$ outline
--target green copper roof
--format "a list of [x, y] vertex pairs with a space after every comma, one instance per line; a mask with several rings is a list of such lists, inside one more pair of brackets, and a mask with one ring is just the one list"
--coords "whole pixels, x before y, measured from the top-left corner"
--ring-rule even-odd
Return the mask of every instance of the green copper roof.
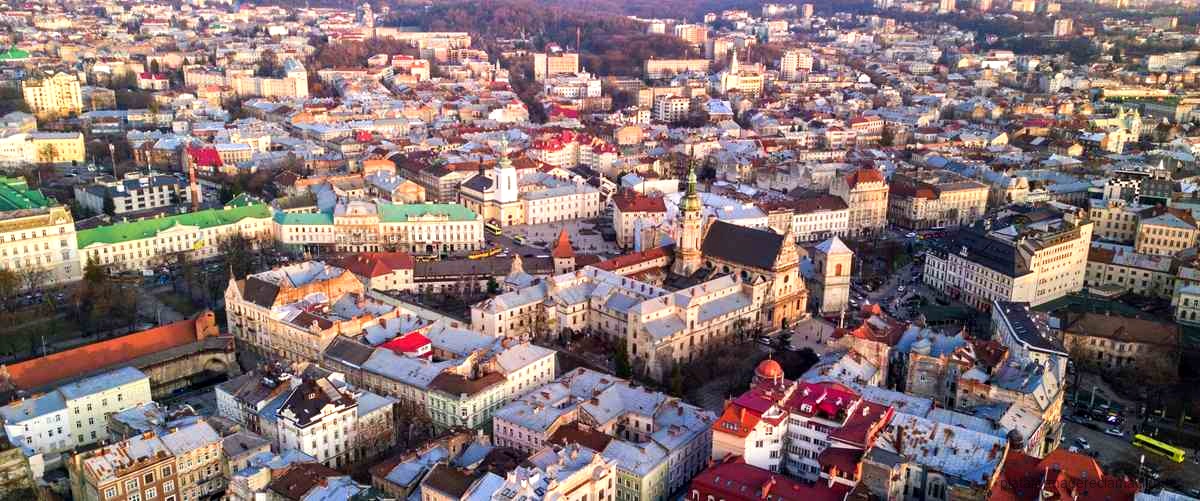
[[0, 53], [0, 61], [7, 60], [18, 60], [27, 59], [31, 56], [29, 52], [11, 46], [9, 49]]
[[0, 211], [22, 210], [47, 207], [51, 204], [50, 200], [38, 190], [30, 189], [24, 179], [0, 176]]
[[273, 218], [278, 224], [285, 225], [332, 225], [334, 221], [331, 213], [320, 212], [316, 213], [289, 213], [277, 212]]
[[77, 232], [78, 247], [82, 249], [96, 243], [113, 244], [154, 237], [160, 232], [178, 225], [195, 226], [204, 229], [236, 223], [246, 218], [271, 218], [271, 211], [266, 205], [258, 204], [242, 207], [219, 209], [212, 209], [166, 217], [148, 219], [139, 221], [126, 222], [84, 230]]
[[457, 204], [444, 204], [430, 203], [397, 205], [381, 202], [378, 207], [381, 222], [405, 222], [413, 218], [430, 215], [445, 216], [452, 221], [472, 221], [478, 218], [477, 214], [464, 206]]

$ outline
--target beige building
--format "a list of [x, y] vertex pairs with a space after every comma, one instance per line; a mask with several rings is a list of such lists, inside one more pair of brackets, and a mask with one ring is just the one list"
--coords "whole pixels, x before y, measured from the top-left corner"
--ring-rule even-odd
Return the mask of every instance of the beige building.
[[352, 201], [337, 204], [332, 212], [277, 214], [274, 220], [274, 231], [279, 243], [315, 254], [330, 252], [408, 252], [414, 254], [462, 253], [482, 249], [484, 244], [483, 217], [462, 205], [429, 203], [415, 204], [395, 204], [378, 200], [373, 202], [365, 201]]
[[29, 135], [33, 152], [33, 159], [38, 163], [81, 165], [85, 162], [86, 153], [83, 134], [79, 132], [34, 132]]
[[837, 176], [830, 185], [830, 194], [837, 196], [843, 200], [849, 208], [848, 234], [854, 236], [872, 234], [881, 230], [887, 226], [889, 187], [886, 180], [881, 172], [873, 168], [862, 168], [844, 176]]
[[946, 170], [932, 170], [912, 172], [897, 173], [892, 177], [888, 197], [888, 220], [894, 224], [909, 229], [920, 229], [938, 227], [954, 227], [972, 223], [982, 217], [986, 212], [990, 189], [984, 184]]
[[1138, 224], [1138, 228], [1135, 246], [1137, 252], [1146, 254], [1172, 256], [1185, 249], [1189, 249], [1197, 244], [1197, 239], [1200, 233], [1195, 220], [1189, 211], [1181, 209], [1168, 209], [1156, 215], [1145, 215]]
[[319, 362], [323, 351], [338, 335], [355, 336], [367, 328], [400, 316], [400, 310], [367, 298], [365, 286], [351, 271], [310, 261], [248, 276], [241, 280], [231, 280], [225, 294], [229, 330], [240, 344], [264, 356], [295, 362], [306, 361]]
[[1134, 374], [1149, 381], [1172, 382], [1178, 377], [1181, 335], [1179, 324], [1096, 313], [1085, 313], [1075, 318], [1070, 318], [1063, 331], [1063, 343], [1074, 363], [1092, 367], [1113, 375]]
[[1095, 225], [1094, 236], [1098, 239], [1121, 244], [1133, 244], [1136, 240], [1141, 213], [1150, 207], [1129, 203], [1122, 199], [1111, 199], [1100, 201], [1094, 201], [1089, 210], [1092, 221]]
[[51, 201], [36, 190], [29, 190], [23, 179], [0, 177], [0, 254], [0, 269], [9, 269], [29, 277], [30, 282], [22, 285], [39, 287], [75, 281], [81, 277], [80, 257], [76, 244], [76, 233], [72, 216], [64, 206], [51, 206]]
[[481, 215], [483, 220], [503, 226], [550, 223], [595, 217], [601, 212], [600, 191], [584, 182], [559, 178], [546, 173], [534, 172], [520, 176], [506, 155], [501, 155], [501, 159], [491, 173], [477, 175], [469, 179], [459, 187], [462, 206]]
[[676, 74], [687, 72], [707, 73], [711, 63], [709, 59], [654, 59], [652, 58], [645, 61], [645, 77], [652, 80], [658, 79], [667, 78]]
[[1174, 258], [1168, 256], [1136, 253], [1133, 248], [1126, 246], [1093, 245], [1089, 252], [1085, 282], [1085, 286], [1113, 293], [1117, 291], [1127, 291], [1139, 295], [1163, 298], [1170, 298], [1174, 292], [1175, 277], [1178, 266]]
[[177, 459], [159, 436], [152, 431], [120, 442], [73, 456], [68, 463], [72, 498], [79, 501], [145, 501], [149, 500], [178, 501], [182, 499], [178, 488]]
[[[660, 227], [665, 223], [667, 212], [664, 200], [661, 196], [653, 197], [644, 195], [633, 190], [623, 190], [612, 198], [614, 208], [613, 213], [613, 227], [616, 234], [616, 244], [624, 249], [633, 248], [640, 232], [652, 228]], [[647, 248], [654, 245], [643, 245]]]
[[205, 420], [175, 429], [160, 437], [166, 447], [176, 458], [177, 481], [175, 489], [179, 496], [180, 501], [196, 501], [225, 492], [226, 481], [222, 474], [221, 463], [222, 452], [220, 435]]
[[25, 102], [31, 112], [43, 119], [76, 115], [83, 111], [83, 102], [80, 82], [76, 76], [65, 73], [50, 73], [42, 75], [29, 77], [21, 82], [22, 94]]
[[271, 210], [264, 204], [237, 206], [134, 221], [127, 221], [80, 231], [77, 236], [79, 254], [84, 266], [91, 261], [114, 270], [142, 270], [164, 265], [172, 261], [176, 254], [184, 253], [196, 260], [211, 258], [220, 254], [222, 242], [231, 235], [239, 234], [253, 242], [266, 242], [272, 240], [273, 230]]
[[534, 77], [535, 81], [542, 81], [550, 77], [563, 74], [574, 74], [579, 72], [579, 57], [578, 53], [564, 53], [557, 55], [552, 55], [544, 53], [537, 53], [533, 55]]

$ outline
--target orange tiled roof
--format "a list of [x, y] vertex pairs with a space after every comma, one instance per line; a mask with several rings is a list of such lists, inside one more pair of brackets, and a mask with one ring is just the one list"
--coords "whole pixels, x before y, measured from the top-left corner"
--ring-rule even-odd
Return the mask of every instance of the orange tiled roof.
[[211, 312], [203, 312], [194, 319], [183, 320], [136, 333], [91, 344], [6, 366], [10, 382], [19, 389], [34, 389], [43, 387], [55, 382], [82, 376], [98, 370], [126, 363], [140, 357], [191, 343], [218, 332]]

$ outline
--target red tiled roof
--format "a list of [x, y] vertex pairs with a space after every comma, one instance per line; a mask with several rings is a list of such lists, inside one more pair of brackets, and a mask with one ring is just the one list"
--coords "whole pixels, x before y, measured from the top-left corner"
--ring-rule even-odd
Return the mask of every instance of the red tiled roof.
[[623, 254], [595, 264], [596, 267], [606, 271], [614, 271], [641, 263], [661, 258], [667, 255], [668, 251], [667, 247], [656, 247], [646, 251]]
[[713, 498], [728, 501], [760, 501], [766, 499], [782, 501], [843, 501], [851, 489], [846, 485], [838, 483], [831, 485], [824, 483], [811, 484], [747, 464], [739, 458], [737, 460], [717, 464], [700, 473], [691, 481], [691, 488], [701, 493], [701, 499], [710, 494]]
[[19, 389], [37, 389], [58, 381], [80, 377], [110, 367], [127, 364], [137, 358], [188, 344], [207, 337], [219, 335], [212, 311], [204, 311], [192, 319], [183, 320], [136, 333], [91, 344], [10, 365], [5, 368], [11, 383]]
[[992, 492], [990, 501], [1013, 501], [1037, 498], [1044, 491], [1053, 492], [1056, 499], [1073, 499], [1077, 501], [1132, 501], [1140, 487], [1136, 480], [1104, 474], [1098, 463], [1092, 457], [1058, 448], [1041, 459], [1027, 455], [1019, 450], [1011, 450], [1006, 457], [1000, 478]]
[[361, 253], [348, 256], [338, 263], [339, 267], [346, 269], [359, 276], [372, 278], [389, 274], [396, 270], [405, 269], [410, 270], [414, 268], [414, 262], [410, 254], [402, 252], [379, 252], [375, 253]]
[[861, 168], [848, 175], [846, 179], [849, 187], [853, 188], [860, 183], [884, 183], [885, 180], [881, 172], [873, 168]]
[[379, 346], [388, 349], [398, 354], [408, 354], [417, 353], [420, 348], [431, 344], [431, 341], [425, 336], [418, 332], [413, 332], [396, 338]]
[[801, 382], [786, 405], [791, 412], [803, 415], [813, 416], [832, 421], [842, 421], [860, 398], [853, 390], [841, 384], [824, 382], [818, 383]]
[[186, 150], [193, 163], [200, 166], [219, 167], [223, 165], [218, 151], [213, 147], [195, 147], [189, 146]]
[[565, 228], [563, 228], [559, 234], [551, 252], [552, 257], [559, 259], [573, 258], [575, 254], [570, 241], [569, 236]]
[[830, 436], [843, 442], [865, 448], [870, 446], [879, 432], [892, 418], [894, 411], [892, 407], [863, 399], [848, 417], [841, 427], [830, 431]]
[[625, 189], [616, 194], [612, 199], [618, 210], [622, 212], [647, 212], [666, 213], [666, 208], [663, 197], [650, 197], [630, 189]]

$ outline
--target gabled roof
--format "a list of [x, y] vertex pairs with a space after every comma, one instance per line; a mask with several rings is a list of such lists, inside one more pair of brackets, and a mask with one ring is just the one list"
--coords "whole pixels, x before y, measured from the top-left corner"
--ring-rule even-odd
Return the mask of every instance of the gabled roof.
[[887, 183], [882, 174], [879, 170], [872, 168], [862, 168], [858, 169], [846, 176], [847, 185], [853, 189], [860, 183]]
[[561, 259], [574, 258], [575, 254], [570, 241], [569, 236], [565, 228], [562, 228], [551, 251], [552, 258]]
[[704, 255], [759, 269], [772, 269], [784, 243], [784, 236], [769, 231], [746, 227], [717, 220], [709, 228], [702, 244], [701, 251]]
[[414, 266], [414, 261], [411, 255], [403, 252], [376, 252], [372, 253], [350, 254], [334, 265], [348, 270], [359, 276], [372, 278], [389, 274], [397, 270], [412, 270]]

